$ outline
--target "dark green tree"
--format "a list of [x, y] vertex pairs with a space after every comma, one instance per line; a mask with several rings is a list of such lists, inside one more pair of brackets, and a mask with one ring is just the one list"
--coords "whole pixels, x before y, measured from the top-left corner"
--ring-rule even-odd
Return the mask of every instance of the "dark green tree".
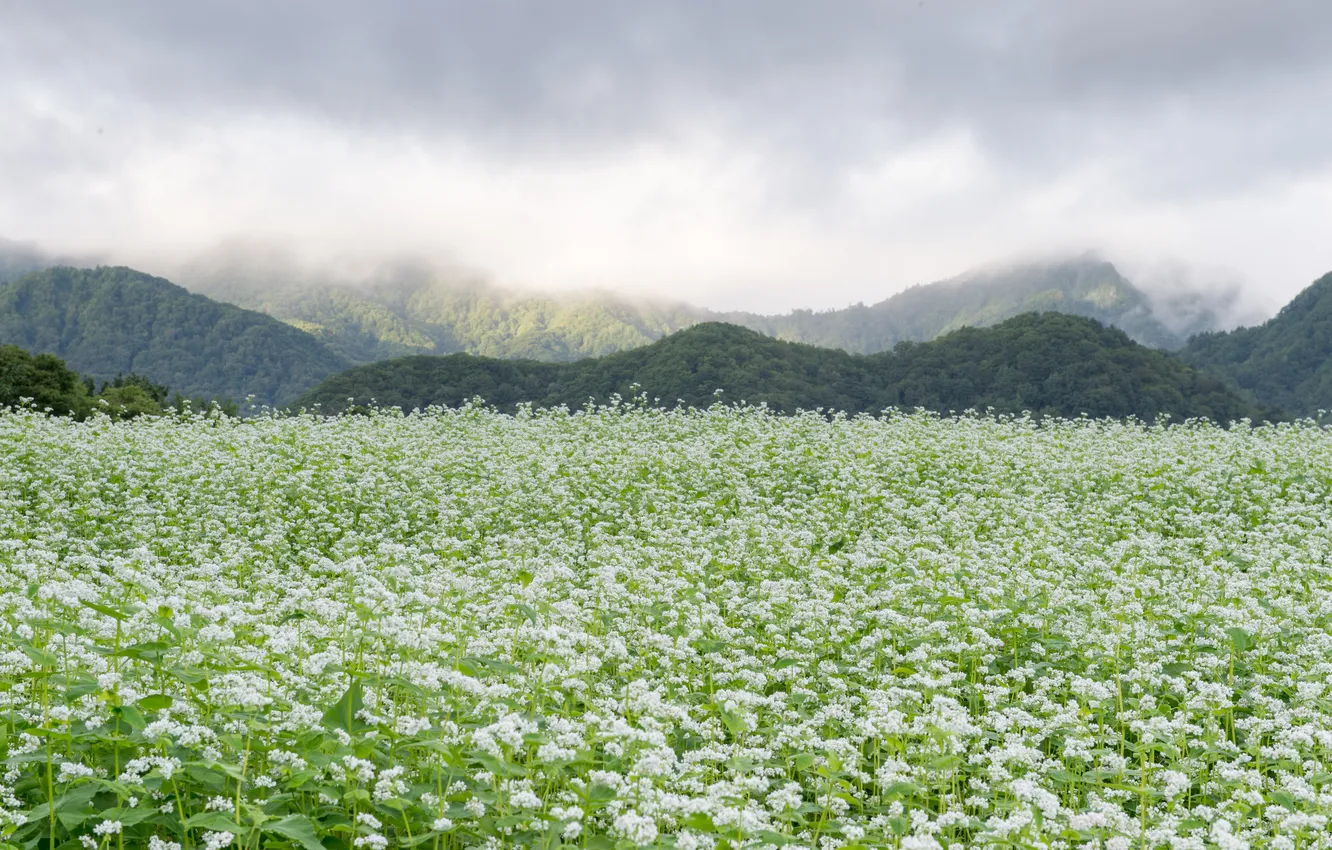
[[644, 395], [650, 404], [704, 406], [716, 402], [719, 388], [725, 401], [762, 404], [781, 412], [818, 409], [875, 414], [887, 408], [924, 408], [941, 412], [969, 410], [1073, 416], [1153, 418], [1166, 413], [1178, 420], [1202, 416], [1221, 422], [1274, 415], [1225, 388], [1221, 382], [1092, 319], [1055, 313], [1022, 315], [988, 328], [965, 328], [928, 343], [901, 342], [893, 351], [866, 356], [778, 340], [743, 328], [719, 323], [704, 323], [639, 349], [566, 364], [484, 358], [462, 354], [439, 357], [417, 356], [357, 367], [331, 378], [298, 400], [296, 405], [333, 412], [355, 405], [379, 404], [410, 409], [433, 405], [458, 406], [478, 396], [507, 412], [526, 402], [541, 407], [575, 407]]
[[33, 355], [16, 345], [0, 345], [0, 406], [9, 407], [29, 406], [37, 410], [48, 410], [57, 415], [84, 417], [92, 410], [92, 399], [87, 384], [77, 373], [67, 367], [60, 358], [50, 354]]

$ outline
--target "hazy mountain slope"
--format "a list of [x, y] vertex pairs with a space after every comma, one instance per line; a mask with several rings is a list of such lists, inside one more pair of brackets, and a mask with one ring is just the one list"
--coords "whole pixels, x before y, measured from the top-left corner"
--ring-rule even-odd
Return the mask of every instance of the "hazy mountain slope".
[[285, 258], [232, 252], [219, 259], [211, 257], [191, 264], [180, 270], [177, 277], [190, 291], [271, 316], [309, 333], [352, 363], [363, 363], [416, 353], [437, 351], [433, 336], [398, 313], [391, 303], [414, 283], [404, 277], [392, 291], [379, 291], [372, 287], [358, 287], [319, 279]]
[[51, 352], [65, 359], [71, 368], [102, 380], [134, 372], [189, 395], [241, 399], [252, 393], [261, 405], [290, 399], [349, 364], [309, 335], [269, 317], [195, 295], [168, 281], [122, 267], [83, 269], [57, 267], [25, 276], [0, 287], [0, 343], [14, 344], [35, 353]]
[[194, 292], [265, 313], [307, 331], [355, 364], [414, 353], [442, 354], [465, 351], [495, 357], [566, 361], [638, 347], [706, 318], [706, 312], [682, 305], [654, 306], [595, 292], [555, 296], [512, 293], [466, 272], [436, 268], [414, 262], [386, 265], [356, 284], [305, 270], [286, 258], [236, 251], [195, 263], [182, 270], [180, 279]]
[[[646, 302], [600, 293], [557, 295], [524, 294], [503, 290], [474, 275], [409, 263], [385, 267], [357, 286], [304, 272], [293, 262], [248, 258], [242, 251], [185, 269], [182, 279], [191, 290], [266, 313], [308, 331], [353, 362], [363, 363], [403, 354], [469, 352], [493, 357], [569, 361], [638, 347], [703, 321], [721, 321], [745, 326], [777, 338], [864, 353], [887, 350], [902, 340], [925, 341], [961, 327], [990, 325], [1023, 312], [1049, 310], [1087, 316], [1124, 330], [1136, 340], [1152, 347], [1178, 348], [1184, 338], [1157, 319], [1148, 298], [1107, 262], [1088, 258], [986, 270], [905, 291], [878, 303], [820, 312], [800, 310], [788, 314], [720, 313], [679, 303]], [[1212, 328], [1218, 312], [1209, 310], [1204, 300], [1189, 306], [1196, 313], [1186, 328]]]
[[926, 341], [962, 327], [991, 325], [1025, 312], [1052, 311], [1089, 317], [1125, 331], [1133, 340], [1155, 348], [1178, 348], [1184, 341], [1153, 316], [1150, 301], [1108, 262], [1085, 258], [1053, 263], [1036, 263], [981, 270], [952, 279], [908, 289], [876, 304], [823, 312], [801, 310], [785, 315], [766, 316], [749, 313], [726, 314], [720, 318], [781, 338], [862, 353], [888, 350], [900, 341]]
[[409, 316], [438, 330], [442, 350], [463, 350], [485, 356], [567, 361], [640, 347], [670, 333], [701, 321], [707, 313], [682, 305], [659, 307], [624, 300], [604, 293], [582, 293], [568, 296], [540, 295], [521, 296], [494, 290], [460, 290], [436, 285], [416, 291], [405, 306]]
[[47, 265], [44, 255], [33, 247], [0, 238], [0, 284], [8, 282], [29, 273], [39, 270]]
[[1263, 413], [1215, 379], [1086, 318], [1048, 313], [1022, 315], [990, 328], [960, 330], [929, 343], [903, 343], [892, 352], [864, 355], [782, 341], [736, 326], [707, 322], [640, 349], [567, 364], [492, 359], [463, 355], [409, 358], [354, 368], [328, 380], [296, 401], [296, 405], [334, 411], [345, 408], [349, 399], [411, 409], [433, 404], [454, 406], [478, 396], [507, 411], [526, 401], [542, 407], [565, 405], [578, 408], [591, 399], [604, 404], [616, 393], [625, 399], [642, 391], [653, 403], [702, 406], [715, 401], [714, 391], [722, 388], [724, 400], [766, 404], [781, 411], [824, 408], [875, 413], [888, 406], [950, 410], [993, 408], [1002, 412], [1035, 411], [1048, 414], [1153, 418], [1166, 412], [1179, 419], [1204, 415], [1222, 422]]
[[0, 284], [6, 283], [33, 272], [59, 265], [92, 265], [96, 261], [88, 257], [77, 258], [52, 253], [43, 249], [35, 243], [16, 241], [0, 237]]
[[1305, 416], [1315, 415], [1318, 410], [1332, 410], [1332, 273], [1328, 273], [1301, 292], [1274, 317], [1262, 325], [1227, 332], [1202, 334], [1193, 338], [1179, 356], [1186, 362], [1207, 369], [1249, 392], [1261, 403], [1280, 407], [1294, 415]]

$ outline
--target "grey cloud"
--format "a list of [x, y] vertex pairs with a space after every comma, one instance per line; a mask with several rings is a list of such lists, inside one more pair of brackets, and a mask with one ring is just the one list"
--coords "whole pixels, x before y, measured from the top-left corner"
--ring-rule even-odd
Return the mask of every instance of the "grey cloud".
[[[6, 72], [110, 94], [110, 101], [146, 101], [176, 115], [295, 110], [346, 126], [476, 141], [493, 151], [570, 154], [657, 135], [704, 116], [715, 115], [723, 130], [778, 154], [807, 159], [852, 159], [949, 129], [973, 132], [991, 153], [1018, 166], [1048, 168], [1124, 138], [1150, 136], [1160, 111], [1196, 116], [1192, 124], [1251, 137], [1251, 122], [1281, 124], [1328, 93], [1326, 35], [1332, 31], [1332, 5], [1316, 0], [1208, 0], [1085, 2], [1021, 0], [980, 4], [945, 0], [815, 3], [792, 0], [734, 0], [730, 2], [402, 2], [130, 3], [14, 4], [1, 42]], [[1332, 133], [1327, 119], [1304, 129], [1308, 140], [1278, 152], [1316, 160]], [[1156, 124], [1156, 132], [1181, 132], [1167, 121]], [[1234, 169], [1237, 157], [1222, 155], [1219, 165]]]
[[[598, 226], [560, 228], [576, 217], [617, 226], [640, 210], [668, 209], [624, 257], [677, 238], [674, 217], [721, 221], [715, 245], [695, 226], [700, 264], [794, 240], [792, 280], [827, 260], [844, 277], [880, 282], [896, 251], [917, 251], [911, 275], [1009, 244], [1022, 251], [1052, 240], [1092, 247], [1117, 226], [1111, 242], [1173, 253], [1255, 231], [1245, 202], [1275, 183], [1293, 186], [1332, 165], [1332, 5], [1324, 0], [723, 0], [483, 0], [150, 2], [146, 0], [28, 3], [0, 0], [0, 186], [0, 223], [38, 237], [82, 227], [108, 245], [131, 241], [164, 220], [195, 217], [198, 227], [170, 229], [164, 240], [243, 222], [281, 232], [281, 219], [343, 225], [335, 240], [362, 224], [353, 211], [335, 221], [338, 203], [411, 224], [434, 214], [457, 235], [491, 177], [518, 209], [541, 174], [586, 171], [610, 176], [584, 217], [583, 197], [556, 179], [547, 221], [511, 216], [538, 235], [531, 242], [458, 235], [462, 251], [482, 244], [485, 263], [516, 256], [564, 257], [559, 240], [608, 241]], [[922, 186], [899, 205], [873, 182], [876, 167], [916, 152], [969, 150], [974, 147], [977, 175]], [[657, 185], [633, 171], [638, 148], [679, 153], [691, 178], [674, 206], [625, 196]], [[1310, 246], [1307, 221], [1327, 205], [1319, 193], [1291, 190], [1277, 208]], [[324, 166], [389, 175], [394, 186], [320, 182]], [[1152, 245], [1138, 212], [1190, 241], [1186, 248]], [[754, 265], [745, 256], [728, 266], [764, 279], [786, 261]], [[413, 194], [418, 152], [435, 182]], [[485, 225], [519, 231], [498, 202]], [[281, 136], [282, 149], [268, 158], [255, 140]], [[461, 181], [453, 208], [430, 203]], [[155, 159], [174, 155], [193, 159], [173, 172]], [[642, 157], [670, 180], [675, 166]], [[1263, 248], [1252, 236], [1241, 253], [1251, 257]], [[1025, 226], [1015, 210], [1046, 216]], [[598, 281], [628, 272], [594, 268]], [[611, 238], [635, 236], [632, 220]], [[1045, 190], [1066, 195], [1042, 207]]]

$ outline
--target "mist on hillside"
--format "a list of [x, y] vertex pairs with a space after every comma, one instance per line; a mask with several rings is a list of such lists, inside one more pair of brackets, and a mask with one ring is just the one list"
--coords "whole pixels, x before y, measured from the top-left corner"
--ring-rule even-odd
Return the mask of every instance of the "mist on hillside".
[[[646, 291], [629, 280], [624, 287], [559, 288], [536, 281], [502, 279], [484, 270], [452, 258], [421, 253], [375, 253], [357, 250], [312, 252], [278, 240], [233, 239], [182, 260], [167, 261], [144, 270], [164, 276], [194, 291], [209, 295], [246, 292], [255, 296], [316, 287], [338, 287], [365, 294], [419, 291], [428, 288], [462, 292], [481, 292], [502, 300], [538, 298], [569, 302], [592, 298], [617, 300], [630, 304], [684, 304], [720, 315], [727, 312], [722, 305], [674, 297], [668, 292]], [[1202, 330], [1221, 330], [1263, 322], [1282, 306], [1265, 302], [1248, 293], [1236, 273], [1196, 267], [1177, 261], [1153, 263], [1129, 263], [1119, 269], [1133, 286], [1147, 295], [1154, 317], [1176, 334], [1187, 336]], [[1030, 253], [960, 270], [938, 280], [922, 281], [924, 285], [1077, 262], [1115, 262], [1100, 251], [1054, 251]], [[853, 307], [853, 301], [835, 305], [797, 304], [788, 309], [765, 310], [761, 303], [747, 312], [763, 315], [785, 315], [796, 309], [825, 313]], [[877, 294], [854, 303], [876, 304], [904, 290], [886, 285]]]

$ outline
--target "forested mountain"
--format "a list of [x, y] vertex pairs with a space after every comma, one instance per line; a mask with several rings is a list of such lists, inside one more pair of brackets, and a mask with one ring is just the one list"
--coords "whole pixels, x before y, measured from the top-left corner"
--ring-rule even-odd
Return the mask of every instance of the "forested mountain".
[[1054, 311], [1090, 317], [1122, 329], [1141, 344], [1171, 349], [1180, 347], [1189, 333], [1219, 328], [1225, 306], [1195, 293], [1181, 321], [1162, 322], [1150, 299], [1122, 276], [1112, 264], [1091, 257], [990, 269], [907, 290], [877, 303], [826, 311], [797, 310], [788, 314], [722, 313], [678, 303], [645, 302], [601, 293], [537, 295], [506, 291], [475, 275], [418, 264], [388, 265], [356, 286], [303, 271], [296, 263], [241, 252], [194, 264], [181, 272], [181, 280], [192, 290], [271, 315], [308, 331], [353, 363], [364, 363], [405, 354], [466, 352], [494, 357], [568, 361], [635, 348], [702, 321], [721, 321], [747, 327], [777, 338], [865, 354], [887, 350], [902, 341], [926, 341], [963, 326], [987, 326], [1028, 311]]
[[1297, 416], [1313, 416], [1320, 410], [1332, 410], [1332, 273], [1328, 273], [1301, 292], [1274, 317], [1262, 325], [1227, 332], [1202, 334], [1192, 339], [1179, 356], [1186, 362], [1213, 372], [1246, 391], [1263, 404], [1279, 407]]
[[470, 272], [411, 262], [388, 264], [355, 283], [308, 271], [285, 258], [241, 251], [201, 260], [182, 269], [179, 277], [188, 288], [212, 298], [266, 313], [308, 332], [353, 363], [365, 363], [406, 354], [468, 352], [491, 357], [567, 361], [639, 347], [709, 317], [708, 311], [684, 305], [632, 301], [605, 293], [531, 294], [507, 291]]
[[1166, 412], [1178, 420], [1202, 415], [1222, 422], [1265, 414], [1214, 379], [1091, 319], [1054, 313], [1021, 315], [989, 328], [964, 328], [927, 343], [901, 343], [891, 352], [863, 355], [777, 340], [740, 327], [718, 323], [701, 324], [643, 348], [567, 364], [485, 358], [462, 354], [441, 357], [417, 356], [357, 367], [327, 380], [295, 403], [332, 412], [371, 402], [410, 409], [434, 404], [455, 406], [477, 396], [507, 411], [526, 401], [542, 407], [608, 402], [615, 393], [626, 399], [641, 391], [654, 403], [702, 406], [713, 402], [718, 388], [726, 401], [762, 403], [780, 411], [821, 408], [874, 413], [888, 407], [923, 407], [938, 411], [992, 408], [1000, 412], [1152, 418]]
[[721, 316], [724, 321], [740, 324], [778, 338], [863, 353], [889, 350], [900, 341], [926, 341], [966, 326], [989, 326], [1026, 312], [1052, 311], [1089, 317], [1122, 330], [1139, 343], [1158, 348], [1178, 348], [1185, 340], [1155, 317], [1148, 297], [1125, 279], [1111, 263], [1087, 257], [1054, 263], [1036, 263], [982, 270], [937, 283], [914, 287], [870, 306], [861, 305], [825, 312], [798, 310], [788, 314], [769, 316], [738, 312]]
[[[508, 359], [570, 363], [585, 355], [625, 354], [596, 368], [662, 376], [661, 397], [701, 404], [720, 385], [733, 400], [744, 391], [785, 410], [809, 402], [851, 410], [870, 410], [880, 403], [944, 408], [974, 405], [998, 392], [996, 408], [1066, 409], [1071, 397], [1055, 397], [1010, 373], [973, 362], [957, 372], [926, 363], [921, 374], [895, 373], [893, 394], [871, 380], [872, 390], [855, 389], [860, 367], [832, 361], [831, 349], [798, 356], [745, 338], [740, 356], [760, 360], [703, 375], [725, 379], [705, 391], [670, 380], [660, 347], [631, 357], [632, 350], [720, 315], [681, 304], [639, 303], [604, 294], [537, 296], [505, 292], [481, 278], [422, 264], [390, 266], [358, 286], [314, 278], [295, 267], [256, 262], [194, 271], [216, 295], [267, 310], [267, 315], [208, 300], [163, 280], [123, 268], [52, 268], [0, 284], [0, 342], [64, 357], [75, 370], [103, 381], [134, 372], [193, 397], [242, 399], [252, 394], [260, 404], [282, 405], [344, 368], [410, 354], [466, 351]], [[775, 317], [751, 313], [724, 314], [776, 340], [803, 341], [853, 353], [874, 353], [974, 325], [986, 327], [1031, 307], [1085, 314], [1158, 347], [1176, 346], [1182, 328], [1214, 325], [1224, 301], [1193, 300], [1184, 321], [1162, 322], [1150, 301], [1107, 262], [1085, 258], [989, 271], [909, 290], [877, 304], [824, 312], [799, 311]], [[1216, 372], [1259, 405], [1305, 415], [1332, 406], [1332, 311], [1325, 277], [1261, 327], [1201, 335], [1180, 354], [1186, 362]], [[576, 405], [629, 385], [583, 364], [575, 371], [543, 373], [527, 362], [505, 370], [483, 358], [465, 367], [459, 359], [449, 385], [505, 405], [519, 399]], [[32, 245], [0, 242], [0, 280], [53, 260]], [[412, 394], [380, 400], [411, 406], [439, 399], [435, 360], [392, 364], [390, 373], [422, 369], [423, 385]], [[896, 347], [894, 369], [934, 355]], [[1091, 400], [1087, 412], [1110, 412], [1105, 400]], [[779, 384], [752, 380], [765, 356], [772, 362], [758, 371]], [[970, 337], [948, 337], [954, 347]], [[404, 393], [400, 377], [388, 383]], [[1128, 412], [1146, 409], [1130, 400]], [[1197, 386], [1179, 398], [1195, 398]]]
[[188, 395], [240, 400], [253, 393], [258, 404], [274, 404], [291, 399], [349, 364], [307, 334], [267, 316], [193, 294], [165, 280], [121, 267], [75, 268], [55, 267], [0, 285], [0, 344], [13, 344], [35, 353], [53, 353], [66, 360], [71, 368], [103, 381], [134, 372]]

